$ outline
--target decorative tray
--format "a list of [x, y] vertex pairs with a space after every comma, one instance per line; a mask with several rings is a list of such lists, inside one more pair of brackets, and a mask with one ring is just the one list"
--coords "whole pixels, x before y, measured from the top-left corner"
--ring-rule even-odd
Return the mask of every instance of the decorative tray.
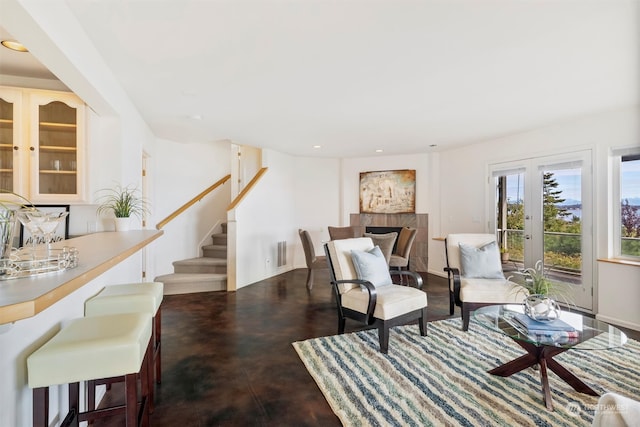
[[76, 248], [66, 246], [61, 249], [57, 249], [43, 250], [44, 254], [36, 253], [35, 260], [32, 249], [22, 248], [12, 250], [10, 258], [0, 260], [0, 281], [21, 278], [30, 277], [52, 273], [76, 267], [78, 264], [78, 252]]

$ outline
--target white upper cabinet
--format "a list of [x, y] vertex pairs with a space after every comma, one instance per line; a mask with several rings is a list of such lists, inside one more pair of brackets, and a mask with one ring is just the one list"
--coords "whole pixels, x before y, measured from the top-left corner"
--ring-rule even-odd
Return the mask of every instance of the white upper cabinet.
[[0, 188], [12, 191], [28, 198], [36, 204], [51, 203], [64, 204], [85, 201], [85, 105], [81, 100], [71, 93], [9, 88], [2, 87], [0, 91]]

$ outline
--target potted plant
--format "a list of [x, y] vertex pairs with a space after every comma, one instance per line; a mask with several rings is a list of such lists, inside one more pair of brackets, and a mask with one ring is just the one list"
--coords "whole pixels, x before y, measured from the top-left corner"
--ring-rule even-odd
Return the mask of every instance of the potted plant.
[[524, 277], [524, 282], [520, 284], [517, 292], [527, 292], [527, 296], [524, 301], [525, 311], [527, 315], [535, 320], [554, 320], [559, 317], [560, 309], [556, 299], [560, 299], [567, 305], [572, 305], [569, 285], [563, 282], [552, 281], [547, 276], [548, 268], [545, 272], [542, 260], [538, 260], [533, 267], [525, 269], [521, 272]]
[[115, 217], [115, 227], [116, 231], [125, 231], [129, 229], [129, 221], [130, 217], [135, 216], [141, 219], [149, 212], [146, 200], [141, 196], [137, 187], [131, 185], [125, 186], [118, 184], [115, 187], [107, 189], [101, 190], [103, 194], [96, 200], [100, 203], [97, 209], [97, 215], [106, 213], [111, 214]]
[[509, 253], [507, 248], [503, 247], [501, 247], [500, 250], [501, 259], [502, 263], [505, 263], [509, 261]]

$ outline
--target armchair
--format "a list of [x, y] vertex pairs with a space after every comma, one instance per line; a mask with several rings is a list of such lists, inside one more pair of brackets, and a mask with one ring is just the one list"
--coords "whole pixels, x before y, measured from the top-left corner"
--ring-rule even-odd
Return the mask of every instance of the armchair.
[[415, 228], [403, 227], [400, 231], [395, 252], [391, 254], [389, 262], [390, 267], [400, 270], [405, 269], [409, 270], [410, 255], [411, 249], [416, 237], [417, 231]]
[[351, 318], [364, 324], [378, 328], [380, 350], [383, 354], [388, 352], [389, 332], [390, 328], [417, 320], [421, 336], [427, 336], [427, 294], [421, 290], [422, 278], [418, 275], [409, 271], [398, 272], [398, 275], [408, 276], [414, 283], [415, 287], [393, 284], [387, 263], [379, 247], [374, 245], [371, 238], [363, 237], [330, 241], [324, 245], [325, 252], [329, 267], [331, 282], [336, 298], [338, 317], [338, 334], [344, 333], [346, 318]]
[[328, 230], [330, 238], [330, 240], [348, 239], [349, 238], [362, 237], [358, 235], [358, 228], [351, 226], [338, 227], [332, 226], [328, 226]]
[[495, 304], [521, 303], [528, 294], [526, 290], [519, 285], [506, 279], [503, 272], [495, 234], [470, 234], [449, 234], [445, 240], [446, 266], [444, 270], [448, 275], [450, 295], [450, 314], [453, 314], [456, 305], [461, 307], [463, 324], [462, 330], [467, 331], [471, 312], [480, 307]]
[[325, 256], [316, 256], [315, 251], [311, 237], [308, 231], [299, 228], [299, 233], [305, 255], [305, 259], [307, 267], [307, 274], [306, 285], [308, 290], [311, 290], [313, 286], [314, 274], [314, 270], [325, 269], [329, 268]]

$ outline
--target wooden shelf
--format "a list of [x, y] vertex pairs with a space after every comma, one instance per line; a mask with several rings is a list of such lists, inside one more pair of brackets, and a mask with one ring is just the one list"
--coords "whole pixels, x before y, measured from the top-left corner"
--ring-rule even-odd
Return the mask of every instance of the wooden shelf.
[[75, 174], [78, 172], [74, 170], [40, 170], [39, 173], [42, 174], [64, 175], [68, 175]]
[[45, 122], [40, 122], [39, 125], [41, 129], [43, 128], [58, 129], [62, 128], [69, 129], [73, 129], [77, 128], [77, 124], [67, 123]]
[[65, 152], [76, 152], [77, 150], [76, 146], [72, 147], [65, 146], [43, 145], [39, 145], [40, 151]]

